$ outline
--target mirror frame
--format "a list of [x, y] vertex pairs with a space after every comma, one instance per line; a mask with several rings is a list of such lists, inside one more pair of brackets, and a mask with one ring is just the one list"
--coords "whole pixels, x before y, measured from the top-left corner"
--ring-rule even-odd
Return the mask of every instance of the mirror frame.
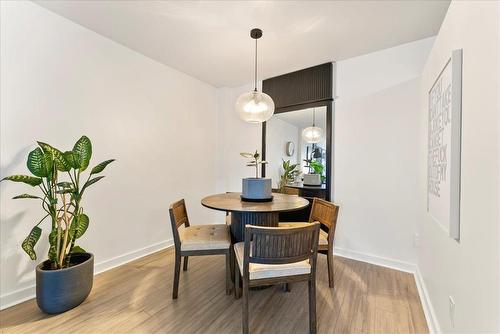
[[[331, 196], [332, 178], [332, 165], [333, 161], [332, 156], [332, 136], [333, 114], [333, 100], [329, 99], [325, 100], [301, 104], [280, 108], [275, 110], [275, 114], [290, 112], [304, 109], [322, 107], [326, 107], [326, 153], [327, 157], [326, 176], [327, 181], [325, 186], [326, 190], [326, 200], [330, 201]], [[266, 161], [266, 132], [267, 122], [262, 122], [262, 159]], [[266, 177], [266, 165], [262, 163], [261, 172], [262, 177]]]

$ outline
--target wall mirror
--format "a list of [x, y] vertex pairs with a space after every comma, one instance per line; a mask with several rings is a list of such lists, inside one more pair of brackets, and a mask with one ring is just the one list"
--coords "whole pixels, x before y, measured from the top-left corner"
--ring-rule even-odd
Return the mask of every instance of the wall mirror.
[[[265, 159], [268, 163], [263, 169], [263, 175], [272, 179], [272, 186], [275, 191], [279, 191], [289, 194], [295, 194], [305, 197], [318, 197], [330, 200], [331, 148], [331, 103], [329, 102], [319, 103], [299, 109], [292, 109], [277, 112], [272, 118], [263, 125], [262, 149]], [[285, 170], [283, 161], [292, 166], [297, 165], [294, 172], [290, 173], [290, 177], [283, 177]]]
[[[331, 175], [332, 147], [333, 91], [333, 78], [334, 68], [333, 63], [326, 63], [267, 79], [263, 81], [262, 90], [273, 99], [276, 107], [274, 116], [262, 125], [262, 156], [270, 163], [262, 166], [262, 175], [271, 178], [274, 190], [290, 194], [295, 194], [310, 199], [316, 196], [330, 201], [332, 181]], [[297, 164], [297, 171], [283, 183], [283, 161], [287, 161], [291, 164]]]

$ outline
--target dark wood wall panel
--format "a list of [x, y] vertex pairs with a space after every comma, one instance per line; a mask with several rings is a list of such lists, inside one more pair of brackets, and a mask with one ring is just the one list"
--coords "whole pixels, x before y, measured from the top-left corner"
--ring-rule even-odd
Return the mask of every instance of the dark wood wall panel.
[[333, 88], [332, 84], [333, 78], [333, 67], [332, 63], [326, 63], [321, 65], [316, 66], [293, 72], [279, 76], [264, 80], [263, 83], [262, 91], [271, 96], [275, 104], [276, 110], [292, 106], [333, 99]]

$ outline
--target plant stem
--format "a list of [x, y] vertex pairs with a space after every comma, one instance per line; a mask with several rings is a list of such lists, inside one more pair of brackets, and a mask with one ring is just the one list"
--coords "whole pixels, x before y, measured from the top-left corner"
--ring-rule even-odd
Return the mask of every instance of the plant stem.
[[46, 198], [47, 194], [47, 190], [44, 184], [43, 183], [42, 181], [41, 185], [38, 186], [42, 191]]
[[[75, 191], [76, 192], [76, 196], [74, 196], [74, 201], [75, 203], [73, 204], [74, 208], [73, 215], [73, 223], [77, 224], [79, 215], [84, 211], [80, 208], [80, 191], [79, 187], [80, 171], [79, 169], [78, 174], [76, 179], [77, 187]], [[69, 267], [69, 263], [71, 258], [71, 252], [74, 246], [75, 246], [77, 229], [75, 228], [73, 235], [69, 237], [71, 237], [71, 242], [67, 258], [67, 264]], [[91, 175], [90, 174], [86, 182], [90, 179]]]
[[63, 262], [66, 251], [68, 240], [70, 224], [68, 221], [68, 218], [66, 208], [66, 195], [61, 193], [61, 197], [63, 202], [63, 206], [64, 210], [63, 219], [65, 223], [65, 229], [64, 238], [62, 246], [60, 250], [59, 261], [59, 266], [61, 267], [63, 266]]
[[[56, 255], [57, 257], [60, 253], [61, 239], [62, 230], [61, 225], [61, 218], [57, 218], [57, 234], [56, 251]], [[58, 267], [58, 263], [56, 259], [56, 264]]]
[[42, 209], [49, 214], [50, 214], [49, 208], [48, 210], [45, 206], [46, 204], [48, 208], [49, 207], [48, 203], [43, 200], [42, 201]]
[[68, 174], [72, 182], [74, 187], [76, 188], [76, 184], [72, 176], [70, 171], [68, 171]]
[[37, 226], [45, 220], [50, 214], [48, 214], [44, 216], [35, 226]]

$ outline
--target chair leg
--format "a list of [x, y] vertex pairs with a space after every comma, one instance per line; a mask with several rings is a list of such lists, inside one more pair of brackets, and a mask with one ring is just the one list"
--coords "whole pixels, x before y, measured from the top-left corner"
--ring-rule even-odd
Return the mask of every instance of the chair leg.
[[230, 257], [231, 259], [230, 253], [231, 255], [231, 249], [229, 249], [225, 256], [226, 258], [226, 295], [228, 295], [230, 294], [230, 290], [231, 272], [231, 264]]
[[249, 332], [249, 314], [248, 305], [249, 291], [247, 279], [243, 278], [243, 291], [242, 312], [242, 322], [243, 334], [248, 334]]
[[188, 267], [188, 258], [189, 258], [188, 256], [184, 256], [183, 265], [183, 271], [187, 271]]
[[235, 280], [234, 286], [235, 292], [235, 298], [238, 299], [240, 298], [240, 277], [239, 268], [237, 264], [235, 263], [233, 264], [234, 268], [234, 272]]
[[178, 295], [179, 280], [180, 272], [181, 260], [181, 256], [176, 253], [175, 256], [175, 262], [174, 277], [173, 288], [172, 299], [177, 299]]
[[283, 293], [284, 292], [289, 292], [291, 291], [290, 287], [290, 283], [284, 283], [282, 286]]
[[334, 272], [333, 255], [333, 251], [331, 250], [329, 250], [327, 254], [328, 275], [329, 285], [330, 288], [334, 288]]
[[235, 261], [235, 257], [234, 250], [233, 246], [231, 246], [230, 251], [230, 267], [231, 279], [234, 283], [234, 275], [235, 271], [234, 269]]
[[308, 284], [309, 286], [309, 320], [310, 334], [316, 334], [316, 285], [314, 277], [313, 279], [309, 280]]

